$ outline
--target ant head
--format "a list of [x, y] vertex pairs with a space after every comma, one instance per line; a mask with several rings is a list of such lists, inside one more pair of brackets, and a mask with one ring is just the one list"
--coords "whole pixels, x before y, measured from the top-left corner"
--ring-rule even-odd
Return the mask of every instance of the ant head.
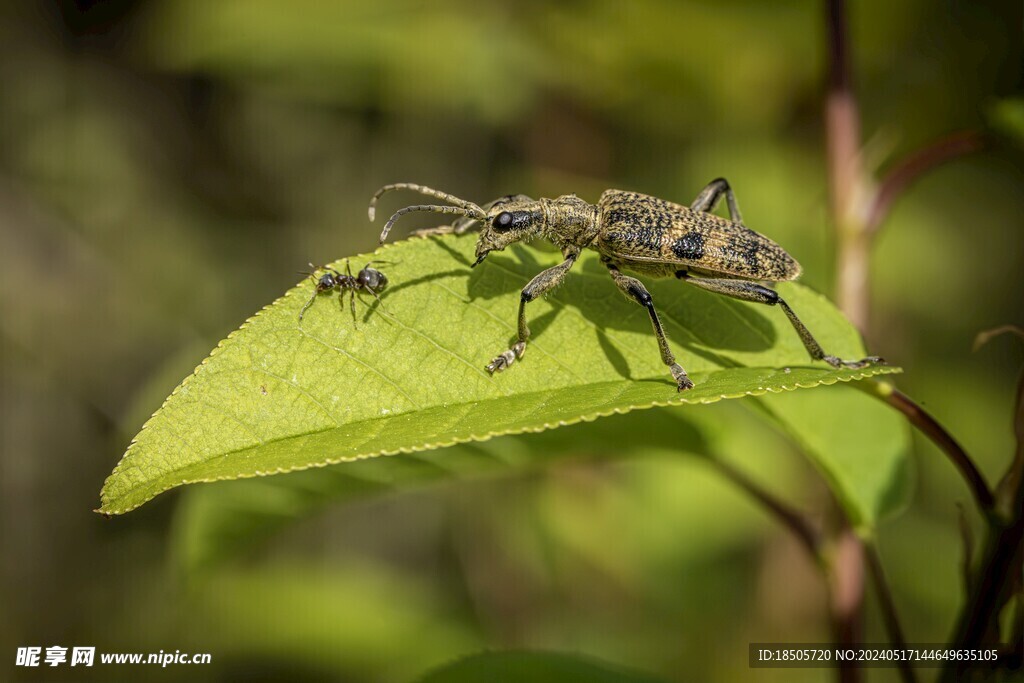
[[476, 260], [474, 266], [482, 262], [491, 251], [502, 250], [511, 244], [539, 237], [546, 226], [545, 213], [541, 203], [520, 195], [495, 202], [488, 208], [476, 247]]
[[319, 293], [335, 289], [339, 283], [338, 278], [335, 273], [328, 271], [323, 274], [316, 282], [315, 288], [317, 293]]
[[371, 290], [380, 290], [387, 286], [388, 282], [387, 278], [383, 273], [367, 264], [362, 270], [360, 270], [357, 276], [358, 281], [365, 287]]

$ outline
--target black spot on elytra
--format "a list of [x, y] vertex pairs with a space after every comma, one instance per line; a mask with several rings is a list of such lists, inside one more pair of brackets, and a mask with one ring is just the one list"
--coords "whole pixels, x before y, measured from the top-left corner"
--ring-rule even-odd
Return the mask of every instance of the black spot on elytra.
[[692, 231], [683, 235], [672, 243], [671, 248], [674, 254], [681, 259], [695, 261], [702, 259], [704, 255], [704, 238], [700, 233]]

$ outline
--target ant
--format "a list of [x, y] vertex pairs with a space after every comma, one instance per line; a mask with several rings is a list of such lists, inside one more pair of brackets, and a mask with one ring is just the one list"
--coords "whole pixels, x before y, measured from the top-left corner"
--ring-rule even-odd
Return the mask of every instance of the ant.
[[[387, 261], [371, 261], [353, 277], [348, 260], [345, 264], [347, 274], [343, 274], [330, 267], [309, 265], [314, 271], [306, 273], [315, 283], [314, 292], [309, 300], [303, 307], [299, 315], [300, 322], [306, 311], [321, 293], [339, 290], [339, 299], [343, 302], [346, 293], [351, 293], [350, 306], [354, 324], [356, 324], [355, 296], [357, 292], [365, 291], [371, 294], [380, 303], [380, 299], [377, 292], [387, 286], [388, 280], [384, 274], [370, 265], [377, 263], [391, 263]], [[315, 278], [315, 273], [321, 270], [325, 271], [319, 278]]]

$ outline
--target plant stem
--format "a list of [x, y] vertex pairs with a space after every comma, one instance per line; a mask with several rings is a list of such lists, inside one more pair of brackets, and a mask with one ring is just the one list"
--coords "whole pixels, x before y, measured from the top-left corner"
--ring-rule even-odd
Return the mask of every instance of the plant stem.
[[718, 458], [710, 458], [711, 462], [729, 479], [758, 502], [773, 516], [793, 533], [816, 561], [821, 563], [821, 535], [815, 527], [805, 515], [776, 497], [732, 465]]
[[876, 380], [853, 383], [856, 387], [883, 401], [901, 413], [945, 454], [961, 474], [968, 486], [979, 508], [986, 517], [991, 516], [994, 511], [995, 500], [992, 492], [981, 473], [970, 457], [958, 442], [925, 410], [906, 395], [887, 382]]
[[[867, 280], [870, 243], [853, 218], [853, 211], [862, 182], [860, 147], [860, 121], [856, 99], [852, 89], [852, 72], [849, 52], [845, 0], [826, 0], [826, 38], [828, 49], [828, 67], [825, 115], [827, 159], [832, 218], [837, 234], [837, 295], [839, 306], [861, 332], [867, 327], [869, 302]], [[836, 643], [841, 646], [855, 645], [860, 639], [864, 593], [864, 549], [861, 541], [845, 523], [836, 542], [836, 550], [831, 567], [830, 600]], [[852, 683], [861, 679], [859, 667], [839, 668], [840, 681]]]
[[[794, 534], [822, 570], [828, 582], [829, 600], [834, 632], [837, 642], [856, 642], [860, 629], [859, 610], [849, 608], [857, 603], [857, 596], [863, 594], [863, 563], [865, 556], [872, 580], [876, 588], [890, 641], [897, 647], [904, 647], [905, 639], [897, 615], [891, 591], [886, 580], [877, 550], [873, 545], [863, 543], [845, 524], [833, 553], [831, 567], [824, 557], [824, 540], [821, 533], [805, 514], [784, 502], [762, 487], [733, 465], [718, 458], [709, 458], [722, 474], [764, 507], [767, 511]], [[909, 662], [901, 666], [901, 676], [905, 683], [917, 683]]]
[[[1023, 597], [1020, 592], [1024, 571], [1024, 372], [1018, 379], [1013, 425], [1017, 443], [1015, 457], [999, 485], [997, 511], [988, 517], [989, 527], [981, 563], [963, 612], [958, 622], [955, 643], [958, 648], [973, 649], [999, 643], [999, 620], [1003, 609], [1016, 592], [1019, 606]], [[961, 679], [968, 663], [952, 662], [943, 670], [940, 682], [950, 682]], [[1018, 668], [1022, 647], [1017, 641], [1011, 644], [1010, 661], [1001, 664], [1004, 669], [1014, 666], [1012, 659], [1016, 655]], [[1022, 628], [1018, 617], [1014, 630]]]
[[952, 134], [920, 149], [906, 156], [887, 173], [881, 182], [866, 215], [864, 229], [872, 235], [877, 232], [889, 212], [894, 201], [912, 184], [928, 171], [950, 160], [981, 149], [985, 143], [983, 136], [975, 131], [967, 130]]
[[[864, 544], [844, 518], [842, 527], [834, 541], [829, 574], [829, 599], [832, 615], [834, 639], [837, 645], [844, 649], [853, 647], [862, 641], [864, 588]], [[860, 666], [856, 662], [841, 666], [838, 670], [839, 680], [843, 683], [853, 683], [861, 679], [862, 673]]]
[[[866, 542], [865, 547], [867, 564], [878, 598], [884, 620], [891, 644], [898, 648], [906, 648], [906, 640], [898, 618], [892, 593], [886, 579], [880, 555], [876, 545], [872, 542]], [[899, 660], [898, 665], [901, 677], [904, 683], [916, 683], [916, 675], [908, 660]]]
[[857, 328], [864, 331], [867, 325], [869, 304], [867, 280], [870, 243], [855, 216], [857, 200], [863, 186], [860, 147], [860, 119], [856, 99], [852, 89], [852, 80], [844, 0], [826, 0], [829, 56], [828, 75], [825, 115], [828, 174], [832, 218], [837, 235], [837, 299], [840, 307]]

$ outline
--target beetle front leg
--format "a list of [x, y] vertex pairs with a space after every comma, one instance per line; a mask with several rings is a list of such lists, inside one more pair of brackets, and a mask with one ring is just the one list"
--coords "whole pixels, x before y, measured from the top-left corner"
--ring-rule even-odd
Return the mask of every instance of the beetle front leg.
[[691, 211], [710, 212], [714, 211], [723, 194], [725, 195], [730, 216], [730, 220], [734, 223], [742, 225], [742, 219], [735, 196], [727, 180], [723, 178], [717, 178], [708, 184], [691, 204]]
[[770, 305], [780, 305], [812, 359], [825, 361], [834, 368], [862, 368], [874, 363], [885, 363], [881, 357], [871, 356], [859, 360], [849, 361], [825, 353], [821, 346], [783, 298], [774, 291], [755, 282], [740, 280], [701, 278], [691, 276], [683, 270], [676, 274], [678, 278], [704, 289], [740, 300]]
[[533, 278], [522, 290], [518, 318], [518, 338], [517, 343], [492, 360], [486, 367], [489, 373], [501, 372], [524, 355], [526, 346], [530, 333], [526, 319], [526, 304], [559, 285], [578, 257], [579, 251], [568, 251], [564, 253], [566, 260], [560, 264], [543, 271]]
[[657, 338], [663, 363], [669, 367], [671, 373], [677, 384], [677, 391], [682, 392], [695, 386], [683, 368], [677, 363], [669, 346], [661, 323], [653, 304], [652, 296], [639, 280], [625, 275], [612, 263], [608, 261], [604, 261], [616, 285], [627, 297], [646, 308], [649, 314]]

